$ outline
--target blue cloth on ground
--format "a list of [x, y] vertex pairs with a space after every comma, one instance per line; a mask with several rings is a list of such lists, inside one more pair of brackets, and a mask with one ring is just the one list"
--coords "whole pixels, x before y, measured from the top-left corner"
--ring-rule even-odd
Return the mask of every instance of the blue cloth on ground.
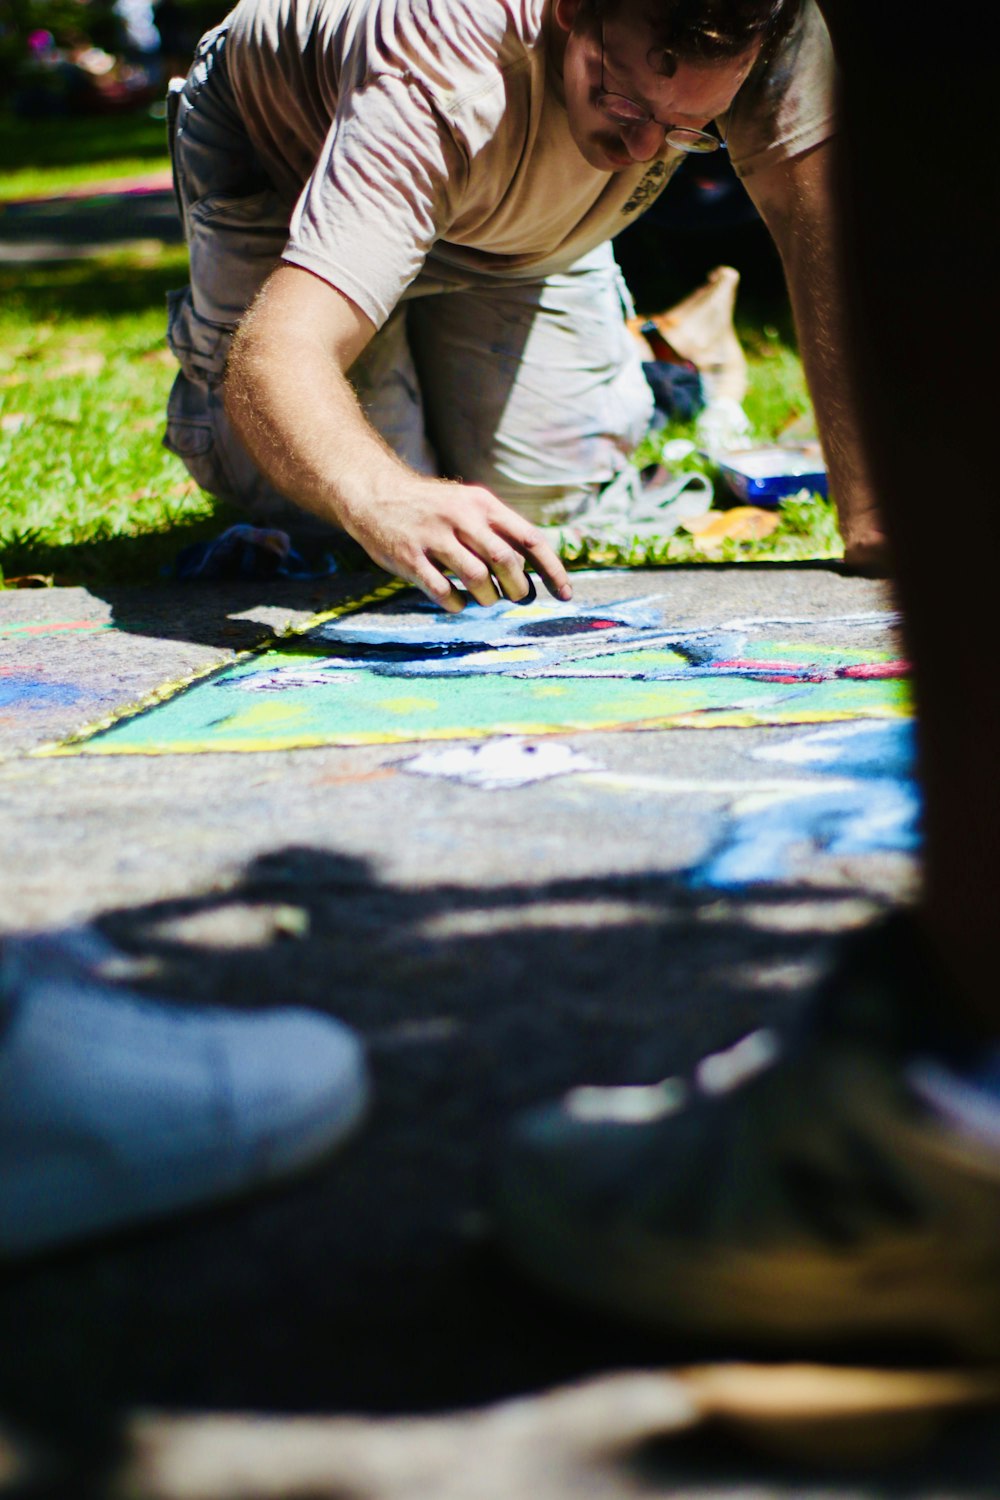
[[659, 360], [643, 362], [642, 369], [653, 394], [656, 408], [669, 419], [676, 421], [691, 421], [706, 405], [699, 371], [690, 363], [678, 364]]
[[339, 565], [332, 553], [324, 552], [318, 557], [307, 558], [294, 546], [288, 532], [275, 528], [262, 528], [243, 523], [231, 526], [216, 538], [188, 546], [179, 553], [174, 564], [174, 576], [181, 581], [202, 580], [292, 578], [307, 580], [323, 578], [337, 572]]

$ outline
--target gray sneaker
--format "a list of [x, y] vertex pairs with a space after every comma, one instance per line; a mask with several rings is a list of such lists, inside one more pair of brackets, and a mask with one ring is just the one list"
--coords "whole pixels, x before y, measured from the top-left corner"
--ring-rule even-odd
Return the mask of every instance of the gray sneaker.
[[362, 1044], [348, 1029], [332, 1019], [294, 1008], [249, 1014], [158, 1003], [134, 994], [105, 978], [124, 958], [90, 930], [9, 942], [0, 961], [0, 1257], [24, 1256], [247, 1191], [287, 1175], [324, 1155], [350, 1134], [364, 1114], [368, 1089]]
[[924, 1057], [945, 1055], [938, 1016], [955, 1019], [909, 924], [898, 919], [866, 933], [829, 983], [808, 1033], [783, 1050], [774, 1035], [762, 1032], [701, 1064], [694, 1079], [635, 1089], [576, 1089], [558, 1105], [530, 1113], [515, 1125], [499, 1160], [498, 1211], [502, 1240], [522, 1266], [560, 1292], [658, 1329], [767, 1351], [817, 1356], [868, 1346], [1000, 1358], [1000, 1139], [962, 1127], [928, 1102]]

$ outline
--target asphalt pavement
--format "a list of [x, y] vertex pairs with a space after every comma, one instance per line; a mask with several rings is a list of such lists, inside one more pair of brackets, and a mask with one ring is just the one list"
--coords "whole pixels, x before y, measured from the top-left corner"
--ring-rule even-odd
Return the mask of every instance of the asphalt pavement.
[[[595, 731], [553, 737], [601, 768], [496, 790], [407, 772], [416, 744], [361, 745], [248, 753], [52, 758], [35, 752], [159, 688], [216, 664], [364, 589], [372, 579], [348, 577], [317, 583], [0, 593], [0, 819], [0, 934], [91, 921], [137, 960], [141, 986], [184, 1004], [309, 1005], [343, 1018], [367, 1040], [375, 1085], [375, 1110], [358, 1140], [310, 1176], [261, 1197], [7, 1271], [0, 1281], [0, 1408], [16, 1433], [32, 1432], [88, 1461], [108, 1458], [136, 1411], [361, 1416], [361, 1468], [293, 1493], [362, 1495], [495, 1494], [472, 1483], [467, 1430], [436, 1419], [458, 1409], [488, 1422], [494, 1474], [524, 1457], [524, 1435], [493, 1404], [528, 1395], [527, 1415], [553, 1437], [539, 1393], [586, 1377], [681, 1364], [699, 1351], [598, 1321], [535, 1292], [497, 1257], [489, 1235], [489, 1170], [497, 1136], [515, 1110], [582, 1082], [646, 1081], [681, 1071], [760, 1024], [791, 1018], [835, 956], [839, 936], [914, 893], [916, 861], [901, 851], [847, 855], [796, 847], [781, 881], [698, 891], [685, 879], [739, 799], [775, 777], [774, 764], [754, 753], [789, 738], [789, 727]], [[678, 631], [738, 619], [785, 620], [784, 635], [836, 646], [852, 618], [867, 647], [899, 654], [887, 587], [820, 567], [752, 567], [590, 574], [578, 580], [577, 599], [602, 609], [624, 598], [649, 597]], [[809, 1465], [788, 1470], [714, 1438], [666, 1442], [670, 1416], [662, 1411], [598, 1465], [586, 1459], [587, 1416], [569, 1421], [570, 1470], [524, 1469], [522, 1493], [620, 1495], [881, 1494], [884, 1478], [820, 1479]], [[1000, 1449], [983, 1422], [896, 1473], [894, 1495], [977, 1494]], [[439, 1466], [426, 1471], [384, 1423], [421, 1414]], [[211, 1489], [146, 1486], [150, 1494], [258, 1494], [231, 1464], [232, 1434]], [[416, 1463], [425, 1487], [364, 1468], [373, 1453]], [[810, 780], [805, 765], [781, 774]]]
[[[505, 1265], [490, 1238], [490, 1161], [505, 1123], [517, 1110], [581, 1082], [643, 1082], [680, 1072], [759, 1025], [792, 1019], [833, 961], [843, 935], [916, 892], [917, 860], [903, 848], [834, 853], [809, 840], [790, 847], [780, 879], [700, 889], [688, 877], [741, 806], [757, 806], [778, 773], [763, 753], [789, 740], [788, 727], [592, 731], [547, 738], [597, 766], [498, 790], [408, 771], [420, 744], [360, 745], [246, 753], [55, 758], [37, 752], [172, 683], [225, 663], [376, 581], [355, 575], [322, 583], [0, 592], [0, 936], [91, 921], [135, 960], [136, 985], [181, 1004], [308, 1005], [343, 1018], [366, 1039], [375, 1103], [364, 1132], [320, 1169], [271, 1193], [0, 1272], [0, 1493], [174, 1497], [330, 1496], [332, 1500], [577, 1500], [828, 1496], [830, 1500], [995, 1495], [1000, 1453], [995, 1415], [966, 1420], [916, 1456], [876, 1468], [842, 1448], [831, 1472], [813, 1430], [781, 1460], [735, 1436], [732, 1423], [705, 1426], [689, 1387], [669, 1374], [705, 1353], [640, 1329], [609, 1325], [538, 1292]], [[648, 595], [677, 630], [711, 629], [731, 619], [784, 621], [815, 646], [850, 644], [899, 654], [889, 590], [826, 566], [745, 566], [588, 575], [577, 596], [597, 606]], [[24, 264], [180, 232], [165, 183], [137, 193], [7, 207], [0, 216], [0, 259]], [[782, 765], [781, 778], [815, 784], [808, 765]]]

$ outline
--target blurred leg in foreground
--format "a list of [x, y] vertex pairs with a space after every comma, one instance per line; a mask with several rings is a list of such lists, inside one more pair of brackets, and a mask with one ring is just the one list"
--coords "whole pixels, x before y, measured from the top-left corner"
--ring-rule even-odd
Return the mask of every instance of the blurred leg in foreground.
[[[926, 891], [916, 914], [899, 914], [848, 944], [803, 1033], [788, 1041], [760, 1033], [698, 1067], [693, 1080], [642, 1089], [579, 1090], [517, 1122], [501, 1160], [500, 1225], [510, 1250], [530, 1272], [591, 1304], [653, 1326], [799, 1354], [822, 1354], [864, 1344], [888, 1355], [906, 1347], [974, 1358], [1000, 1358], [1000, 995], [995, 962], [1000, 824], [1000, 697], [991, 681], [993, 550], [990, 365], [998, 344], [996, 215], [979, 163], [993, 125], [984, 0], [962, 13], [962, 65], [944, 55], [940, 10], [925, 4], [823, 0], [842, 70], [841, 244], [857, 381], [867, 419], [866, 439], [892, 543], [917, 686], [926, 813]], [[962, 389], [956, 409], [941, 408], [943, 372]]]
[[339, 1145], [360, 1121], [368, 1098], [363, 1046], [347, 1028], [327, 1017], [292, 1008], [253, 1013], [165, 1004], [131, 992], [114, 980], [126, 959], [89, 928], [7, 941], [0, 956], [0, 1260], [39, 1253], [260, 1188], [304, 1168]]

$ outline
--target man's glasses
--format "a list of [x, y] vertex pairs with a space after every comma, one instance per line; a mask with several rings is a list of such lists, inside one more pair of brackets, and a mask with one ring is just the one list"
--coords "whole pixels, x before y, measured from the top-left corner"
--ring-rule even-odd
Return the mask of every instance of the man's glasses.
[[607, 90], [605, 84], [604, 27], [602, 23], [601, 30], [601, 90], [596, 101], [597, 107], [616, 124], [627, 127], [641, 127], [654, 122], [663, 129], [666, 143], [674, 149], [682, 152], [696, 154], [709, 153], [726, 146], [726, 142], [717, 135], [708, 131], [669, 124], [656, 119], [648, 109], [626, 96]]

